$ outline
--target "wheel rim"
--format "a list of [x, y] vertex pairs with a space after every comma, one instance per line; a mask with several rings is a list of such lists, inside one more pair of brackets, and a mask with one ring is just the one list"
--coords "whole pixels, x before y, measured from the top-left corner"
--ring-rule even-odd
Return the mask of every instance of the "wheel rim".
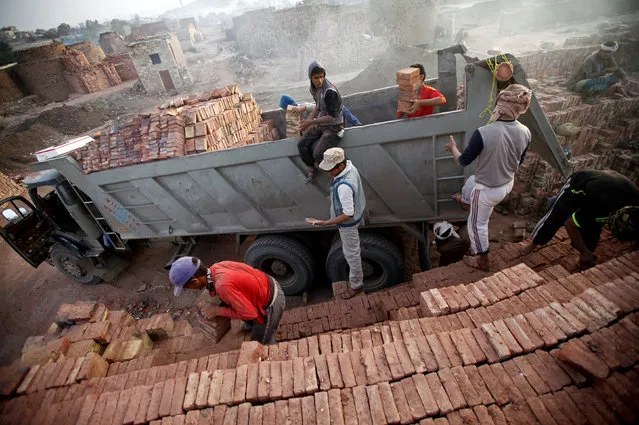
[[79, 278], [84, 277], [86, 273], [84, 271], [74, 260], [68, 257], [63, 257], [61, 263], [65, 272], [74, 277]]
[[[362, 266], [364, 278], [364, 287], [370, 291], [379, 289], [385, 286], [385, 283], [387, 279], [387, 274], [383, 267], [378, 263], [370, 259], [362, 258]], [[350, 267], [346, 263], [344, 270], [344, 275], [346, 279], [348, 279]]]
[[292, 284], [296, 278], [296, 274], [292, 267], [286, 262], [279, 259], [270, 258], [263, 261], [259, 268], [263, 271], [273, 276], [278, 282], [282, 286], [286, 286]]

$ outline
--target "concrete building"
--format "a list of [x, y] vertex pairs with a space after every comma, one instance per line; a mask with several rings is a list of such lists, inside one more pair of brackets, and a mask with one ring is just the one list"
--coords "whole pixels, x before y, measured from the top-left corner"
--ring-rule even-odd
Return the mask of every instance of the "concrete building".
[[99, 43], [101, 47], [105, 54], [109, 55], [127, 52], [127, 48], [123, 36], [116, 32], [106, 32], [100, 34], [99, 39]]
[[140, 81], [147, 93], [154, 94], [176, 93], [180, 89], [193, 84], [193, 78], [187, 67], [186, 61], [178, 38], [175, 32], [152, 37], [132, 43], [128, 45], [130, 55], [140, 77]]

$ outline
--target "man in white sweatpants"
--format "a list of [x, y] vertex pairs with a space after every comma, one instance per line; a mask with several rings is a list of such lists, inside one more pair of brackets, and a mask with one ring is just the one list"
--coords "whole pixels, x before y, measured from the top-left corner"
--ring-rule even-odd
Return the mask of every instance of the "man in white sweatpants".
[[348, 299], [362, 292], [364, 288], [360, 241], [358, 228], [362, 223], [366, 204], [366, 200], [361, 179], [357, 170], [350, 160], [346, 159], [342, 148], [332, 148], [325, 151], [323, 155], [323, 161], [319, 164], [319, 168], [328, 173], [333, 179], [330, 189], [331, 208], [330, 213], [330, 220], [323, 221], [312, 218], [306, 218], [307, 223], [317, 226], [327, 226], [336, 225], [339, 232], [344, 256], [350, 268], [349, 277], [350, 286], [347, 291], [341, 294], [342, 298]]
[[493, 209], [509, 194], [513, 187], [515, 174], [519, 166], [524, 160], [531, 137], [530, 129], [517, 121], [519, 115], [525, 113], [530, 104], [532, 93], [530, 89], [517, 84], [512, 84], [498, 94], [490, 124], [479, 128], [472, 135], [464, 152], [460, 152], [452, 135], [446, 150], [452, 152], [456, 162], [463, 167], [468, 166], [477, 158], [476, 172], [474, 176], [469, 177], [462, 190], [462, 202], [470, 204], [470, 212], [468, 218], [468, 231], [471, 243], [471, 248], [476, 257], [468, 264], [486, 271], [490, 269], [488, 256], [489, 248], [488, 225]]

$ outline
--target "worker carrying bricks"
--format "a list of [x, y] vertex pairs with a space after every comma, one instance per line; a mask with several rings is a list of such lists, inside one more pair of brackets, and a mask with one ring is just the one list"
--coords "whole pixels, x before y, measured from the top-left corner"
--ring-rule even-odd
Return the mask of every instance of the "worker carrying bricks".
[[275, 344], [275, 335], [285, 308], [285, 296], [278, 282], [272, 277], [261, 271], [240, 262], [226, 261], [215, 263], [209, 268], [203, 265], [199, 258], [186, 256], [178, 259], [173, 263], [169, 272], [169, 277], [174, 286], [174, 295], [179, 296], [184, 288], [196, 290], [207, 289], [212, 298], [216, 296], [222, 301], [222, 305], [215, 305], [208, 303], [198, 306], [201, 315], [208, 319], [220, 316], [244, 320], [243, 330], [252, 329], [252, 339], [260, 340], [262, 344]]
[[439, 91], [433, 87], [425, 84], [425, 70], [423, 64], [412, 64], [409, 68], [418, 68], [420, 73], [419, 77], [422, 83], [411, 102], [413, 103], [410, 110], [408, 113], [397, 111], [397, 118], [413, 118], [427, 116], [433, 114], [435, 106], [444, 105], [447, 103], [445, 96]]
[[568, 82], [568, 89], [580, 93], [585, 103], [596, 103], [599, 96], [611, 96], [617, 93], [622, 96], [628, 96], [619, 83], [626, 78], [626, 74], [617, 64], [613, 56], [619, 47], [616, 41], [609, 41], [602, 44], [599, 50], [587, 57], [576, 72]]
[[306, 222], [314, 226], [329, 226], [336, 225], [339, 232], [344, 256], [349, 266], [349, 288], [341, 294], [341, 298], [348, 299], [362, 292], [364, 288], [360, 241], [358, 227], [363, 225], [366, 199], [361, 179], [358, 171], [351, 161], [346, 159], [343, 149], [339, 148], [332, 148], [325, 151], [319, 167], [330, 175], [333, 179], [330, 188], [330, 199], [331, 203], [329, 220], [324, 221], [313, 218], [307, 218]]
[[531, 132], [526, 126], [517, 121], [518, 117], [527, 111], [531, 101], [532, 93], [530, 89], [518, 84], [512, 84], [497, 94], [496, 103], [489, 124], [474, 131], [463, 154], [457, 147], [452, 135], [445, 149], [452, 153], [456, 162], [464, 168], [477, 159], [475, 175], [468, 177], [461, 194], [454, 194], [453, 198], [462, 204], [471, 204], [467, 223], [468, 232], [474, 257], [464, 257], [465, 262], [470, 266], [486, 271], [490, 269], [488, 256], [489, 248], [488, 223], [493, 210], [512, 190], [516, 171], [524, 159], [531, 139]]
[[573, 246], [580, 252], [579, 264], [582, 269], [594, 266], [596, 261], [595, 251], [603, 227], [606, 223], [615, 237], [627, 241], [639, 241], [639, 188], [625, 176], [610, 170], [574, 172], [566, 181], [559, 194], [544, 216], [540, 220], [532, 233], [532, 241], [521, 249], [521, 254], [525, 255], [531, 252], [538, 246], [547, 244], [561, 227], [565, 226]]
[[300, 124], [300, 131], [304, 132], [298, 144], [299, 153], [308, 170], [307, 183], [312, 181], [316, 174], [315, 162], [322, 162], [323, 155], [326, 150], [335, 146], [340, 142], [344, 125], [344, 119], [342, 99], [336, 87], [326, 79], [326, 70], [316, 61], [312, 61], [308, 68], [308, 74], [310, 81], [310, 92], [315, 102], [315, 108], [308, 118], [303, 120]]

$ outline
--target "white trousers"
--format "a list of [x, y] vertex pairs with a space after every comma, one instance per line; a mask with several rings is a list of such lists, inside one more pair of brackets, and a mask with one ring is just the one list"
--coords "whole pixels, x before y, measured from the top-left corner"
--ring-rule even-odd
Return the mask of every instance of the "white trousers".
[[489, 246], [489, 236], [488, 227], [489, 219], [495, 206], [501, 202], [510, 192], [513, 188], [514, 180], [504, 185], [497, 187], [488, 187], [476, 182], [473, 175], [466, 182], [462, 190], [462, 200], [466, 203], [470, 204], [470, 211], [467, 222], [468, 233], [471, 243], [471, 248], [474, 254], [487, 253]]
[[358, 289], [364, 286], [363, 277], [363, 273], [361, 257], [361, 251], [359, 234], [357, 225], [350, 227], [338, 227], [344, 256], [350, 268], [349, 277], [350, 285], [352, 289]]

